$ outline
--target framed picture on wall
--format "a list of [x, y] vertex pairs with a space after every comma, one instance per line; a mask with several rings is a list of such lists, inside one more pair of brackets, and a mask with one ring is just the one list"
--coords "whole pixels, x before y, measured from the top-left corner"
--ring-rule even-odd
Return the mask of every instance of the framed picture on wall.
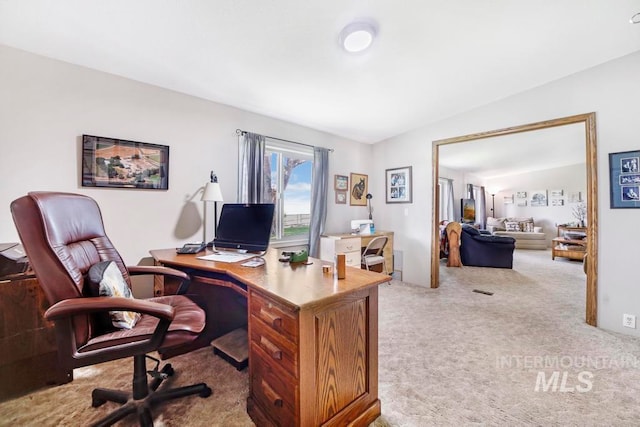
[[334, 182], [334, 189], [337, 191], [348, 191], [349, 187], [348, 186], [348, 177], [344, 175], [335, 175]]
[[545, 190], [533, 190], [535, 191], [531, 191], [530, 206], [534, 207], [537, 206], [547, 206], [548, 204], [547, 195], [547, 191]]
[[346, 204], [347, 196], [347, 192], [345, 191], [336, 191], [335, 194], [335, 203], [338, 204]]
[[169, 177], [169, 146], [89, 135], [82, 135], [82, 174], [81, 181], [83, 187], [100, 187], [167, 190]]
[[581, 196], [581, 192], [577, 191], [575, 192], [570, 192], [568, 196], [568, 202], [571, 203], [578, 203], [582, 201]]
[[640, 208], [640, 151], [626, 151], [628, 152], [609, 153], [609, 159], [610, 181], [610, 207], [613, 209], [626, 208]]
[[475, 199], [461, 199], [461, 203], [462, 221], [464, 223], [474, 223], [476, 215], [475, 214]]
[[386, 203], [412, 203], [412, 167], [410, 166], [386, 170], [386, 186], [385, 184], [386, 192]]
[[350, 205], [355, 206], [366, 206], [367, 204], [366, 194], [368, 193], [368, 175], [356, 173], [350, 173]]

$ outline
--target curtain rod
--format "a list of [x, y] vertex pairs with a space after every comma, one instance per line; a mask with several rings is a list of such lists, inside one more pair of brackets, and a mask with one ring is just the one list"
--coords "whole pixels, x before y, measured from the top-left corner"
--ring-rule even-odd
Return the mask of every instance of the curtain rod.
[[[274, 137], [265, 135], [262, 135], [266, 138], [296, 144], [305, 146], [313, 148], [316, 148], [316, 146], [304, 143], [288, 140]], [[236, 129], [236, 134], [238, 135], [242, 135], [246, 133], [248, 131], [244, 131], [240, 129]], [[334, 152], [334, 149], [326, 149], [330, 152]]]

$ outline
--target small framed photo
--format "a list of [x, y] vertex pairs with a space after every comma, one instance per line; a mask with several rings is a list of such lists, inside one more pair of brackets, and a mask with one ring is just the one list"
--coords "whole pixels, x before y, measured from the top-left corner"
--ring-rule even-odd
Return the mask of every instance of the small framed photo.
[[412, 203], [412, 169], [411, 165], [406, 167], [396, 168], [386, 170], [386, 178], [385, 182], [386, 194], [386, 203]]
[[513, 204], [514, 202], [514, 195], [512, 194], [511, 195], [505, 196], [504, 196], [503, 200], [504, 204]]
[[581, 196], [581, 192], [577, 191], [578, 192], [570, 192], [568, 196], [568, 203], [578, 203], [582, 201]]
[[531, 206], [533, 207], [538, 206], [547, 206], [548, 204], [547, 195], [547, 191], [545, 190], [535, 190], [531, 192], [530, 205]]
[[564, 199], [551, 199], [551, 205], [554, 206], [564, 206]]
[[335, 191], [335, 203], [338, 204], [346, 204], [347, 196], [347, 192], [345, 191]]
[[610, 206], [612, 209], [623, 208], [640, 208], [640, 151], [626, 151], [628, 152], [609, 153], [610, 187]]
[[516, 192], [516, 198], [519, 199], [526, 199], [527, 197], [527, 192], [525, 191], [520, 191]]
[[557, 190], [550, 190], [550, 198], [559, 198], [563, 197], [564, 193], [565, 192], [561, 189]]
[[335, 175], [334, 184], [334, 189], [337, 191], [348, 191], [348, 177], [344, 175]]
[[367, 201], [366, 196], [368, 192], [368, 175], [356, 173], [350, 173], [350, 205], [355, 206], [367, 206]]

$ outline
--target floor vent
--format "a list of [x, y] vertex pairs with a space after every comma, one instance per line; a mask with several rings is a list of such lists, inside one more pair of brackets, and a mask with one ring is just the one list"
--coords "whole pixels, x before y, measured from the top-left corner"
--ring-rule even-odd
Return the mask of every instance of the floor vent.
[[493, 295], [493, 292], [484, 291], [482, 290], [474, 289], [473, 292], [480, 293], [480, 294], [489, 295], [489, 296]]

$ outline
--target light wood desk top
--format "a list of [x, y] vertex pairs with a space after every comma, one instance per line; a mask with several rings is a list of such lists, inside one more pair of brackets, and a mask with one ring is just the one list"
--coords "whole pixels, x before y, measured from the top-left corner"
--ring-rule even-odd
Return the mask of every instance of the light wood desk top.
[[[249, 351], [249, 395], [247, 399], [247, 410], [254, 423], [260, 427], [277, 425], [339, 427], [347, 425], [366, 427], [382, 413], [378, 396], [378, 285], [390, 281], [389, 276], [352, 267], [346, 267], [346, 279], [337, 280], [331, 273], [323, 273], [322, 265], [331, 263], [312, 258], [310, 265], [285, 263], [278, 261], [278, 250], [269, 250], [265, 256], [265, 264], [256, 268], [241, 266], [242, 262], [226, 263], [198, 259], [196, 255], [177, 255], [175, 249], [150, 251], [158, 263], [186, 271], [193, 279], [189, 289], [203, 298], [209, 326], [222, 325], [207, 335], [206, 345], [213, 338], [239, 327], [247, 327]], [[242, 313], [232, 305], [240, 299], [234, 291], [246, 296], [246, 304]]]
[[169, 266], [179, 266], [204, 271], [226, 274], [250, 287], [256, 288], [285, 303], [299, 309], [321, 302], [325, 303], [329, 300], [341, 298], [346, 295], [372, 286], [376, 286], [391, 280], [389, 276], [356, 268], [347, 267], [346, 278], [338, 280], [330, 273], [323, 273], [321, 265], [328, 265], [333, 263], [313, 258], [308, 258], [313, 264], [309, 265], [301, 264], [291, 264], [278, 261], [279, 251], [270, 248], [264, 256], [265, 265], [257, 267], [243, 267], [241, 262], [231, 263], [202, 260], [196, 257], [213, 253], [210, 249], [197, 255], [177, 254], [174, 248], [149, 251], [156, 261]]

